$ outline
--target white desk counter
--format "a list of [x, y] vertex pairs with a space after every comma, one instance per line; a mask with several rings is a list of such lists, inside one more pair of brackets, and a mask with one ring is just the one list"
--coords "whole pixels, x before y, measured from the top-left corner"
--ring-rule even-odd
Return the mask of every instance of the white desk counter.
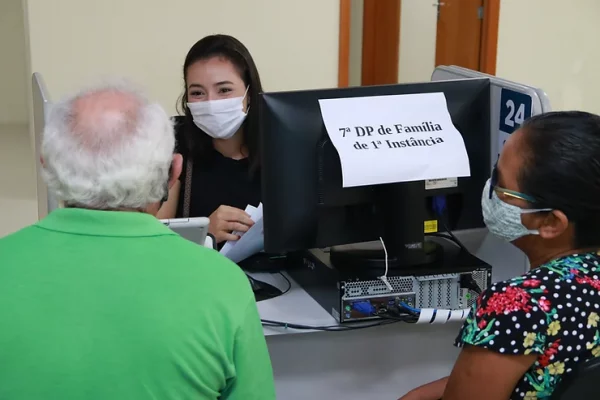
[[[460, 327], [459, 322], [440, 326], [416, 325], [399, 322], [389, 325], [342, 332], [326, 332], [274, 327], [264, 328], [273, 365], [278, 399], [286, 400], [373, 399], [395, 399], [417, 385], [445, 376], [450, 372], [459, 351], [451, 345]], [[258, 308], [262, 319], [314, 326], [335, 326], [338, 322], [290, 278], [291, 288], [284, 296], [258, 302]], [[278, 274], [251, 274], [255, 278], [285, 290], [289, 284]]]
[[[337, 321], [324, 309], [303, 289], [292, 279], [286, 275], [291, 285], [288, 292], [281, 296], [271, 299], [258, 302], [258, 308], [261, 318], [265, 320], [278, 321], [310, 326], [332, 326], [337, 325]], [[253, 273], [251, 276], [263, 282], [271, 284], [283, 291], [288, 288], [288, 282], [279, 274]], [[298, 330], [281, 327], [264, 327], [264, 331], [266, 336], [286, 334], [315, 332], [316, 331]]]
[[[291, 329], [264, 327], [273, 366], [278, 400], [328, 400], [332, 399], [355, 400], [394, 400], [413, 388], [449, 374], [459, 351], [452, 345], [460, 327], [460, 323], [450, 323], [443, 325], [418, 325], [399, 322], [390, 325], [350, 331], [334, 332], [300, 331]], [[288, 293], [280, 297], [259, 302], [258, 307], [262, 319], [280, 321], [312, 326], [327, 326], [336, 325], [335, 319], [291, 279], [292, 285]], [[524, 273], [526, 266], [523, 255], [509, 245], [488, 237], [483, 240], [480, 232], [472, 241], [465, 237], [460, 239], [471, 251], [494, 267], [494, 280], [501, 280]], [[282, 289], [287, 289], [287, 282], [280, 275], [252, 274], [258, 279]]]

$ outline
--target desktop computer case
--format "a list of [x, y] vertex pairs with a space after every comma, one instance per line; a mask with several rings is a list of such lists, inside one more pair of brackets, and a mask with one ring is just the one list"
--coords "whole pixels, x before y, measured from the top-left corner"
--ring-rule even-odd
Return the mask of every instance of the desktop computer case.
[[355, 304], [367, 302], [377, 310], [394, 306], [401, 302], [411, 307], [419, 308], [462, 309], [471, 307], [476, 300], [478, 293], [471, 287], [464, 287], [462, 276], [466, 274], [470, 282], [475, 282], [480, 290], [484, 290], [491, 285], [492, 268], [482, 261], [475, 266], [464, 268], [456, 268], [456, 272], [446, 270], [442, 274], [425, 268], [417, 275], [404, 274], [400, 271], [389, 271], [387, 278], [394, 291], [389, 290], [385, 283], [379, 279], [344, 276], [329, 264], [329, 256], [324, 250], [311, 250], [306, 252], [296, 260], [296, 268], [290, 269], [288, 273], [303, 289], [341, 324], [355, 322], [380, 319], [377, 315], [366, 315], [356, 310]]

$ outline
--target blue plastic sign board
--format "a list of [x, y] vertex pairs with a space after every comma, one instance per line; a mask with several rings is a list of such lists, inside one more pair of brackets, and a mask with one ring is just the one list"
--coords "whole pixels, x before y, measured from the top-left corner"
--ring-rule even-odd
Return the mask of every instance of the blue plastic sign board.
[[530, 118], [532, 114], [532, 97], [526, 94], [508, 89], [502, 88], [500, 98], [500, 104], [499, 133], [498, 138], [499, 142], [498, 153], [502, 150], [503, 145], [510, 135], [522, 125], [526, 119]]

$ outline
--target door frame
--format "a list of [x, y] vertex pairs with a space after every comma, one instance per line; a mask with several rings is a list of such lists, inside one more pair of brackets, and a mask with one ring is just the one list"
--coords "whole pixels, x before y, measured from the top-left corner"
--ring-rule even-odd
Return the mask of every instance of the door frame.
[[[500, 7], [500, 0], [484, 0], [484, 6], [480, 53], [480, 71], [495, 76], [496, 70], [498, 36]], [[349, 79], [351, 15], [351, 0], [340, 0], [339, 48], [338, 75], [338, 87], [347, 87], [349, 84]], [[373, 20], [364, 20], [363, 31], [372, 32], [371, 36], [376, 37], [378, 32], [382, 35], [389, 32], [389, 27], [385, 27]], [[377, 66], [378, 60], [366, 58], [363, 62], [363, 69], [373, 71]], [[376, 44], [372, 41], [363, 42], [363, 52], [370, 54], [376, 53]], [[390, 38], [390, 42], [395, 44], [399, 50], [399, 36], [400, 22], [398, 21], [398, 30], [397, 34]], [[392, 57], [389, 62], [395, 62], [395, 70], [398, 70], [398, 60]], [[365, 62], [372, 63], [365, 66]], [[386, 69], [391, 67], [386, 65]]]
[[338, 87], [346, 87], [349, 85], [350, 43], [351, 19], [351, 0], [340, 0], [340, 7], [339, 42]]

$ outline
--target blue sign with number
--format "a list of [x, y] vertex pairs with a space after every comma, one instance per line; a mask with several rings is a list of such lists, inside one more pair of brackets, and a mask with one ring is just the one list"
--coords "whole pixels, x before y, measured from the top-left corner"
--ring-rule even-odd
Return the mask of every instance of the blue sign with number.
[[506, 89], [501, 90], [500, 114], [499, 129], [504, 132], [510, 134], [520, 127], [526, 119], [530, 118], [532, 113], [532, 99], [529, 95]]

